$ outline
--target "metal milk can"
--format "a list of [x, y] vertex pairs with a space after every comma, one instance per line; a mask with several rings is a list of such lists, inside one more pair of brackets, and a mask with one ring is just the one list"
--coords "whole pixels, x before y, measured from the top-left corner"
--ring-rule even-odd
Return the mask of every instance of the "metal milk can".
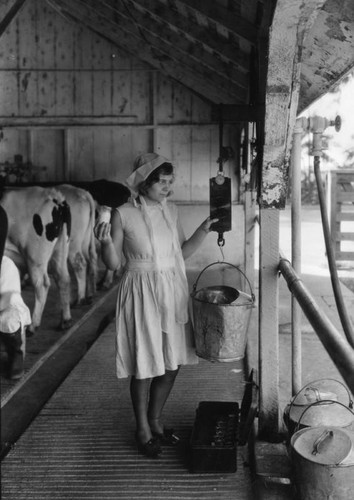
[[294, 396], [289, 404], [285, 407], [283, 418], [291, 437], [297, 425], [301, 428], [308, 427], [315, 427], [323, 425], [334, 426], [350, 429], [354, 431], [354, 414], [352, 410], [353, 404], [349, 390], [339, 381], [332, 379], [321, 379], [309, 383], [305, 386]]
[[296, 491], [298, 500], [348, 500], [353, 497], [354, 485], [354, 432], [347, 429], [328, 426], [321, 426], [317, 427], [309, 427], [296, 431], [293, 435], [290, 442], [290, 450], [293, 467], [293, 481]]

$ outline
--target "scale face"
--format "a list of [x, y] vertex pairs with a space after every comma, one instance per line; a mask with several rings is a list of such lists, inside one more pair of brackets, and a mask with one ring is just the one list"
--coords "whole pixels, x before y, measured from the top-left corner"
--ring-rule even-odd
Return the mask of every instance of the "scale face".
[[210, 218], [218, 218], [219, 220], [211, 225], [210, 229], [220, 234], [231, 230], [232, 221], [231, 220], [231, 178], [219, 176], [211, 178], [209, 182], [210, 186]]

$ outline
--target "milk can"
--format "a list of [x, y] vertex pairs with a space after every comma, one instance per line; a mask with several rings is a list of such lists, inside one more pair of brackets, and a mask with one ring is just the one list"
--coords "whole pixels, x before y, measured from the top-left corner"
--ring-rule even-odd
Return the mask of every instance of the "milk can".
[[309, 427], [298, 430], [294, 433], [290, 441], [291, 457], [293, 465], [293, 481], [296, 491], [298, 500], [322, 500], [326, 499], [337, 500], [348, 500], [353, 497], [354, 485], [354, 432], [343, 428], [328, 426], [320, 426], [318, 427]]
[[324, 425], [342, 427], [350, 429], [354, 431], [354, 414], [351, 410], [353, 407], [353, 402], [350, 394], [347, 388], [339, 381], [332, 379], [321, 379], [309, 383], [298, 392], [284, 410], [284, 421], [288, 429], [290, 437], [292, 435], [296, 426], [298, 426], [301, 418], [300, 428], [307, 427], [314, 427]]

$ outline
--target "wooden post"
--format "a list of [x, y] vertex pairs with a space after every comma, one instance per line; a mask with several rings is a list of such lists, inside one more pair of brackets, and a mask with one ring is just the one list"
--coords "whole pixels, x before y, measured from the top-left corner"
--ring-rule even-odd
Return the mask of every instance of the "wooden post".
[[260, 216], [260, 280], [259, 287], [260, 291], [259, 302], [259, 379], [260, 388], [259, 433], [260, 437], [270, 441], [275, 441], [279, 428], [279, 347], [278, 324], [279, 320], [278, 309], [278, 284], [279, 246], [279, 210], [268, 210], [260, 209]]
[[260, 401], [259, 424], [259, 436], [268, 440], [276, 440], [280, 428], [279, 413], [279, 386], [278, 317], [278, 281], [277, 272], [279, 261], [279, 210], [285, 208], [288, 178], [288, 167], [293, 130], [295, 125], [300, 83], [301, 57], [303, 40], [315, 20], [317, 12], [325, 0], [310, 0], [306, 2], [299, 0], [278, 0], [276, 6], [270, 31], [268, 51], [268, 66], [266, 86], [265, 135], [263, 151], [262, 172], [260, 199], [260, 304], [259, 327], [260, 335], [259, 352]]

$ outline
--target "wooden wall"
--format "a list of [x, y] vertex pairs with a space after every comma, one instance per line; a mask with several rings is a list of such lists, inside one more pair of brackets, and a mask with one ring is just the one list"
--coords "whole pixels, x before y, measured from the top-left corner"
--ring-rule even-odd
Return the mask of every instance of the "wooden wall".
[[[0, 40], [0, 123], [3, 127], [4, 137], [0, 144], [0, 162], [13, 161], [13, 154], [22, 154], [24, 160], [47, 169], [34, 172], [34, 181], [66, 181], [89, 180], [103, 177], [122, 182], [131, 170], [132, 162], [137, 154], [154, 149], [171, 158], [178, 168], [178, 180], [174, 196], [181, 200], [208, 200], [208, 178], [217, 172], [218, 144], [218, 125], [210, 122], [210, 106], [178, 84], [164, 78], [161, 74], [82, 26], [66, 19], [43, 0], [28, 0]], [[238, 136], [235, 128], [225, 127], [224, 144], [232, 147]], [[235, 162], [231, 161], [225, 168], [234, 176]], [[235, 199], [239, 196], [236, 188]]]
[[[177, 170], [173, 199], [185, 207], [187, 226], [191, 213], [190, 208], [197, 204], [203, 205], [201, 216], [208, 216], [209, 178], [216, 175], [218, 168], [217, 159], [219, 155], [219, 125], [211, 120], [211, 106], [177, 83], [165, 78], [162, 74], [84, 27], [65, 18], [43, 0], [28, 0], [0, 39], [0, 125], [4, 134], [0, 144], [0, 164], [13, 161], [15, 154], [22, 154], [24, 162], [31, 162], [39, 170], [33, 169], [23, 180], [38, 182], [49, 181], [88, 181], [101, 178], [122, 182], [130, 173], [134, 159], [140, 153], [155, 150], [173, 161]], [[232, 178], [232, 190], [234, 203], [239, 201], [238, 163], [234, 158], [224, 165], [225, 174]], [[239, 133], [237, 126], [224, 126], [223, 144], [236, 150]], [[241, 248], [243, 236], [234, 234], [234, 247]], [[196, 223], [202, 222], [197, 216]]]

